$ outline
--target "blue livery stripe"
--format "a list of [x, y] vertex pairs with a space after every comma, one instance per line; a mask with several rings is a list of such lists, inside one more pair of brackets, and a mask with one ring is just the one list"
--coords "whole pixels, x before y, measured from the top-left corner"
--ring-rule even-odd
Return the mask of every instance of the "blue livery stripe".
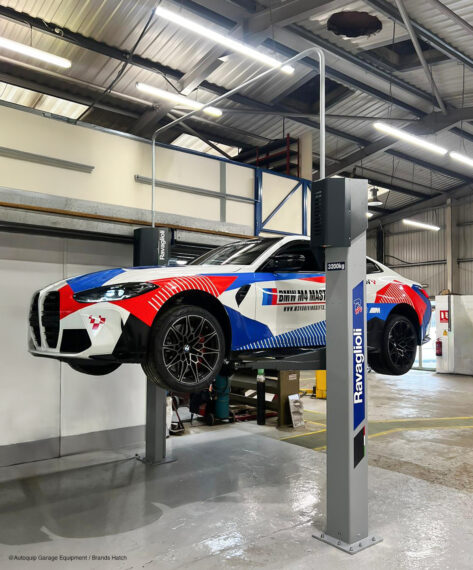
[[121, 268], [117, 268], [88, 274], [68, 279], [67, 282], [71, 289], [76, 293], [102, 286], [108, 281], [118, 275], [125, 272], [125, 270]]
[[286, 348], [316, 346], [324, 346], [326, 342], [326, 322], [322, 321], [289, 332], [263, 339], [241, 346], [236, 350], [251, 350], [269, 348]]

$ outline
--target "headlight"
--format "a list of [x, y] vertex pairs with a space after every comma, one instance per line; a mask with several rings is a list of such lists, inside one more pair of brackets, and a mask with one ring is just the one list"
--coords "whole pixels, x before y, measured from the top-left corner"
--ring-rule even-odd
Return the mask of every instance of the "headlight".
[[124, 284], [118, 284], [100, 287], [74, 294], [73, 297], [77, 302], [84, 303], [94, 303], [110, 301], [117, 301], [132, 298], [148, 292], [158, 288], [159, 286], [152, 283], [126, 283]]

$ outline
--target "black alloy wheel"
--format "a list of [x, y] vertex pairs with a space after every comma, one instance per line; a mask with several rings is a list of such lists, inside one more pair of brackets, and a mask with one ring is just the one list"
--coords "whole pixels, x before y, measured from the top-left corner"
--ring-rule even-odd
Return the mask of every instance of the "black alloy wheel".
[[189, 305], [181, 305], [168, 310], [162, 317], [158, 318], [154, 326], [147, 361], [143, 367], [149, 379], [167, 389], [177, 392], [194, 392], [206, 388], [219, 372], [222, 366], [225, 350], [225, 338], [219, 322], [210, 312], [202, 308]]
[[403, 375], [411, 369], [415, 360], [418, 344], [417, 333], [414, 325], [411, 320], [402, 315], [393, 314], [389, 317], [384, 328], [380, 354], [369, 355], [369, 363], [375, 372], [382, 374], [393, 375]]

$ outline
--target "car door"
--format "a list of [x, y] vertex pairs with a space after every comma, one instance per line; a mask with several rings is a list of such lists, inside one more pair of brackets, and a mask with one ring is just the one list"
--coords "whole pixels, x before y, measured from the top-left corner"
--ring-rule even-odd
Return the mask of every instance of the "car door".
[[[265, 339], [264, 346], [268, 348], [303, 347], [325, 345], [325, 275], [319, 268], [308, 241], [294, 241], [282, 247], [256, 272], [255, 295], [255, 308], [256, 320], [269, 328], [271, 335]], [[278, 264], [279, 259], [282, 263]]]

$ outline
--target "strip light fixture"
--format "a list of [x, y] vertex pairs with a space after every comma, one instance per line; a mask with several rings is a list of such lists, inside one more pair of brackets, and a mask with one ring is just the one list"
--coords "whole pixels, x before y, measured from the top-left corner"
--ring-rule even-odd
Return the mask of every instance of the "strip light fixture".
[[289, 75], [294, 74], [294, 68], [289, 65], [283, 65], [280, 61], [253, 48], [248, 45], [233, 39], [226, 35], [221, 34], [206, 26], [200, 24], [175, 12], [159, 6], [155, 10], [156, 15], [176, 24], [188, 30], [225, 47], [255, 60], [270, 67], [277, 68], [281, 68], [281, 71]]
[[71, 68], [71, 61], [67, 59], [55, 55], [12, 40], [0, 36], [0, 48], [15, 52], [59, 67], [66, 68]]
[[395, 138], [397, 138], [406, 142], [412, 144], [440, 155], [447, 155], [448, 150], [438, 145], [429, 142], [419, 137], [410, 134], [403, 130], [391, 126], [381, 122], [375, 122], [373, 126], [378, 130]]
[[455, 160], [471, 167], [473, 167], [473, 159], [470, 158], [462, 154], [452, 151], [449, 154], [450, 157]]
[[428, 230], [434, 231], [438, 231], [441, 229], [439, 226], [428, 224], [414, 220], [410, 219], [404, 219], [402, 220], [403, 224]]
[[374, 214], [373, 213], [368, 211], [367, 213], [366, 211], [366, 215], [368, 219], [369, 218], [373, 217]]
[[[175, 103], [183, 107], [193, 109], [200, 109], [205, 105], [203, 104], [177, 93], [169, 92], [164, 90], [144, 83], [138, 82], [135, 87], [140, 91], [149, 95]], [[220, 109], [210, 106], [203, 109], [203, 112], [213, 117], [218, 117], [222, 116], [222, 112]]]

